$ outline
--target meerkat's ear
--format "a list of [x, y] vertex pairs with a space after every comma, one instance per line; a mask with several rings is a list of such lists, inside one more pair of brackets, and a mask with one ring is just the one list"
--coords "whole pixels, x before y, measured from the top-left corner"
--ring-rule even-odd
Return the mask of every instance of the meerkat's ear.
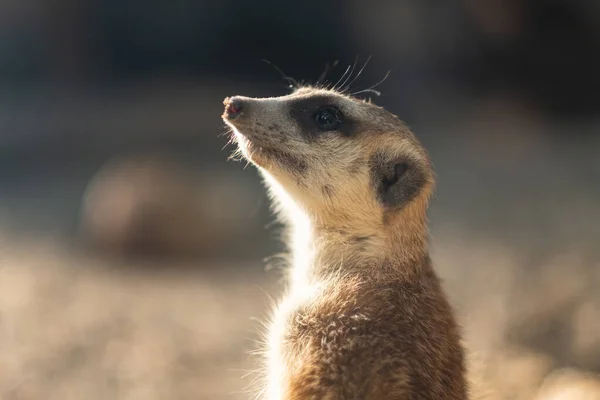
[[427, 181], [425, 175], [422, 170], [414, 161], [403, 158], [391, 157], [383, 154], [379, 154], [373, 157], [371, 164], [371, 178], [376, 189], [379, 201], [386, 207], [395, 208], [400, 207], [407, 203], [415, 197], [425, 185]]

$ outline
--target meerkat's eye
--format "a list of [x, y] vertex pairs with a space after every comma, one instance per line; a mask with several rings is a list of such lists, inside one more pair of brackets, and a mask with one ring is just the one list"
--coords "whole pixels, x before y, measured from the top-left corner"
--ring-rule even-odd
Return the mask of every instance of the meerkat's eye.
[[329, 131], [337, 129], [342, 123], [342, 114], [337, 108], [333, 107], [327, 107], [319, 110], [314, 114], [314, 118], [317, 125], [319, 129], [325, 131]]

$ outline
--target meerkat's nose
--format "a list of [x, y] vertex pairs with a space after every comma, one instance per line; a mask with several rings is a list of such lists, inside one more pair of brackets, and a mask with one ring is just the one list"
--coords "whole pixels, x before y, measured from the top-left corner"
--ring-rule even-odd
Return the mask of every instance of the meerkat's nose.
[[232, 97], [229, 97], [224, 100], [225, 109], [224, 116], [228, 119], [233, 120], [241, 115], [245, 105], [243, 100], [236, 96]]

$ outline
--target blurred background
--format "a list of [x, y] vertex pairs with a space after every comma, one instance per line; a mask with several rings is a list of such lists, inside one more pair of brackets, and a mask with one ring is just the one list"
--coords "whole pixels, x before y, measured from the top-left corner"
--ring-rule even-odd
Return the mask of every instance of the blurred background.
[[349, 65], [369, 63], [351, 87], [356, 91], [370, 87], [391, 71], [374, 100], [408, 122], [431, 153], [439, 179], [437, 195], [431, 209], [432, 255], [465, 329], [465, 340], [472, 353], [472, 375], [499, 399], [600, 399], [600, 195], [600, 2], [589, 0], [498, 0], [306, 1], [295, 3], [276, 1], [0, 0], [0, 399], [249, 399], [257, 360], [248, 354], [256, 348], [262, 321], [281, 289], [281, 265], [270, 256], [282, 250], [256, 170], [231, 160], [221, 116], [223, 99], [228, 95], [273, 96], [289, 93], [288, 84], [266, 59], [297, 81], [315, 82], [328, 66], [338, 62], [325, 79], [335, 83]]

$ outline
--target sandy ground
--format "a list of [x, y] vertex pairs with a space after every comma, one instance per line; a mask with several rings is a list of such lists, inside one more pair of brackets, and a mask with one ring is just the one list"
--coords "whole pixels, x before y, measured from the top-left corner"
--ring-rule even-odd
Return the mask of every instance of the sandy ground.
[[238, 266], [219, 263], [200, 265], [194, 270], [173, 264], [171, 270], [157, 268], [152, 272], [145, 271], [138, 265], [111, 263], [71, 254], [40, 243], [26, 245], [22, 244], [10, 245], [3, 253], [0, 275], [0, 399], [240, 399], [249, 397], [244, 393], [250, 381], [241, 379], [253, 366], [253, 358], [248, 355], [254, 348], [260, 326], [257, 320], [264, 316], [274, 281], [254, 266]]
[[[280, 275], [275, 271], [265, 272], [257, 261], [246, 265], [222, 262], [185, 264], [155, 265], [136, 265], [132, 262], [103, 260], [69, 250], [48, 240], [23, 241], [4, 237], [0, 274], [0, 398], [4, 400], [31, 399], [145, 399], [248, 399], [256, 361], [250, 354], [257, 346], [258, 334], [272, 298], [277, 297]], [[474, 356], [472, 376], [499, 399], [600, 399], [600, 381], [588, 372], [600, 371], [600, 304], [594, 282], [599, 282], [598, 266], [585, 265], [571, 255], [553, 261], [538, 284], [524, 287], [509, 249], [478, 242], [456, 233], [441, 236], [434, 248], [434, 258], [464, 325], [466, 341]], [[468, 238], [473, 250], [467, 255], [463, 250]], [[578, 367], [580, 372], [563, 369], [568, 366]]]

